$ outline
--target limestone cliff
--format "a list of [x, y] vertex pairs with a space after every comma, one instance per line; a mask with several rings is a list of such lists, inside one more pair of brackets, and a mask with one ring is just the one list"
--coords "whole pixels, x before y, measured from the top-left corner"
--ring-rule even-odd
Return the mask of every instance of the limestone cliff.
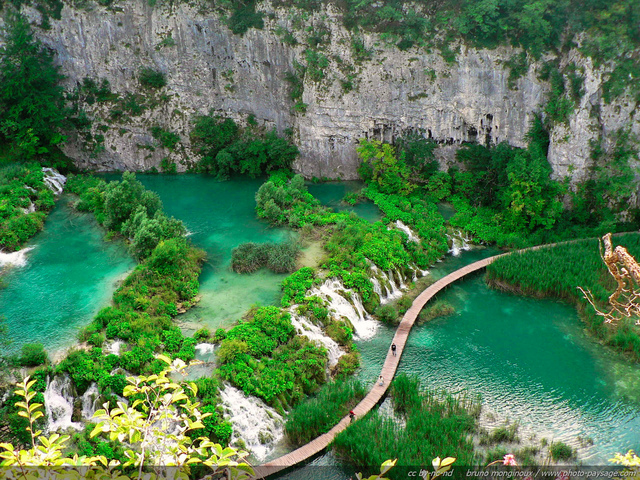
[[[268, 127], [291, 128], [302, 153], [295, 168], [306, 176], [356, 178], [355, 143], [362, 137], [390, 140], [404, 132], [415, 129], [443, 144], [438, 155], [445, 161], [451, 158], [454, 146], [466, 141], [497, 143], [505, 140], [515, 146], [525, 146], [530, 119], [546, 103], [549, 86], [537, 77], [544, 60], [531, 65], [527, 74], [518, 79], [515, 90], [508, 85], [509, 70], [503, 64], [513, 55], [513, 49], [477, 50], [462, 46], [455, 63], [446, 63], [437, 52], [427, 53], [414, 47], [403, 52], [372, 34], [363, 37], [365, 47], [372, 52], [369, 59], [358, 61], [354, 56], [349, 32], [343, 27], [339, 12], [329, 5], [322, 13], [306, 17], [305, 24], [315, 29], [320, 18], [328, 28], [331, 41], [321, 49], [330, 62], [321, 79], [305, 75], [303, 101], [307, 106], [305, 114], [293, 111], [285, 74], [295, 70], [295, 61], [305, 64], [305, 39], [301, 30], [295, 30], [291, 13], [264, 5], [259, 7], [274, 14], [266, 17], [264, 30], [251, 29], [244, 36], [234, 35], [215, 13], [194, 4], [149, 6], [146, 0], [123, 0], [114, 2], [109, 9], [93, 4], [78, 10], [65, 4], [61, 20], [51, 20], [50, 30], [36, 29], [41, 40], [56, 51], [70, 89], [86, 77], [108, 79], [115, 93], [139, 92], [138, 72], [144, 66], [165, 72], [169, 83], [160, 92], [146, 93], [151, 100], [142, 114], [114, 114], [112, 104], [96, 104], [85, 107], [95, 119], [92, 144], [81, 138], [71, 139], [67, 151], [82, 166], [101, 170], [118, 169], [147, 170], [167, 157], [182, 169], [197, 159], [189, 147], [190, 121], [195, 114], [215, 111], [243, 122], [249, 114]], [[585, 93], [567, 123], [554, 126], [549, 158], [556, 176], [570, 175], [576, 180], [583, 178], [590, 161], [590, 142], [625, 127], [640, 135], [640, 115], [633, 100], [622, 96], [609, 106], [601, 97], [602, 72], [573, 50], [561, 57], [560, 64], [574, 63], [583, 69]], [[181, 143], [172, 151], [157, 145], [149, 130], [154, 124], [181, 134]], [[293, 31], [298, 41], [283, 41], [282, 31]], [[40, 14], [35, 10], [24, 10], [36, 24]], [[96, 134], [105, 136], [96, 149]]]

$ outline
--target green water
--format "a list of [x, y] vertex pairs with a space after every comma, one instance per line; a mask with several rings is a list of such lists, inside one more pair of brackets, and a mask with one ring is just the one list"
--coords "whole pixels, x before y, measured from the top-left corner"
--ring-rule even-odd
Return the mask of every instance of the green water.
[[380, 211], [376, 205], [372, 202], [361, 202], [354, 206], [342, 202], [342, 198], [348, 193], [359, 191], [364, 186], [363, 182], [357, 181], [346, 181], [344, 182], [332, 182], [313, 184], [308, 184], [308, 191], [324, 205], [332, 208], [337, 211], [352, 212], [364, 219], [373, 222], [380, 220], [382, 216]]
[[[640, 449], [640, 367], [605, 349], [586, 334], [573, 306], [552, 300], [538, 300], [511, 295], [489, 289], [480, 274], [453, 285], [438, 296], [456, 306], [457, 313], [449, 317], [436, 319], [428, 324], [413, 328], [399, 366], [399, 372], [418, 375], [425, 387], [481, 394], [485, 408], [498, 418], [521, 422], [521, 437], [526, 439], [535, 432], [538, 440], [544, 437], [551, 441], [563, 441], [579, 449], [579, 459], [585, 465], [606, 465], [614, 453]], [[362, 358], [362, 367], [358, 375], [364, 383], [371, 386], [378, 376], [395, 330], [384, 325], [373, 339], [357, 342]], [[289, 479], [343, 479], [352, 474], [329, 452], [309, 464], [282, 477]], [[446, 260], [431, 270], [435, 278], [439, 277], [496, 251], [476, 250]], [[577, 436], [593, 438], [594, 445], [581, 447]]]
[[[179, 318], [186, 332], [205, 326], [212, 329], [233, 324], [254, 304], [267, 305], [278, 303], [280, 295], [280, 283], [288, 275], [272, 273], [265, 269], [253, 274], [235, 274], [230, 267], [232, 249], [243, 242], [284, 242], [292, 236], [292, 232], [286, 229], [270, 227], [267, 223], [258, 219], [255, 214], [255, 194], [264, 180], [242, 178], [221, 182], [210, 176], [186, 174], [178, 175], [145, 175], [137, 174], [137, 178], [149, 189], [159, 194], [166, 213], [183, 221], [190, 234], [193, 243], [207, 252], [207, 260], [200, 277], [200, 292], [201, 302]], [[119, 178], [110, 175], [109, 179]]]
[[0, 291], [0, 314], [6, 317], [9, 337], [12, 342], [8, 350], [17, 351], [26, 343], [40, 342], [51, 353], [75, 344], [78, 330], [90, 322], [98, 309], [109, 304], [117, 280], [122, 279], [135, 264], [121, 243], [104, 241], [104, 231], [95, 221], [92, 215], [78, 213], [71, 209], [68, 197], [62, 197], [48, 217], [42, 232], [36, 235], [26, 247], [34, 247], [27, 255], [26, 266], [13, 268], [5, 277], [7, 287]]

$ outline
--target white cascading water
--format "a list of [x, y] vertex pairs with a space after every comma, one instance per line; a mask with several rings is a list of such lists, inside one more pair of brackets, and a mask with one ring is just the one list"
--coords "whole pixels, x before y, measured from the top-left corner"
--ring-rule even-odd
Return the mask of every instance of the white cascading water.
[[[339, 344], [325, 334], [323, 330], [303, 317], [297, 317], [293, 314], [291, 314], [291, 321], [296, 330], [298, 335], [306, 336], [309, 340], [318, 342], [327, 349], [329, 363], [329, 367], [332, 367], [338, 363], [338, 360], [345, 352], [341, 350]], [[290, 310], [294, 310], [296, 306], [295, 305]]]
[[30, 251], [36, 247], [27, 247], [15, 252], [7, 253], [0, 251], [0, 269], [6, 266], [19, 267], [25, 266], [27, 262], [26, 254]]
[[22, 210], [24, 214], [27, 214], [34, 213], [36, 209], [35, 208], [35, 204], [32, 202], [31, 201], [29, 205], [27, 208], [23, 208]]
[[54, 169], [47, 167], [43, 167], [42, 170], [44, 174], [43, 180], [47, 187], [54, 192], [54, 194], [58, 195], [62, 193], [67, 179], [66, 177], [62, 175]]
[[409, 241], [411, 241], [416, 243], [420, 243], [420, 238], [416, 235], [413, 232], [409, 227], [400, 220], [396, 220], [395, 224], [396, 228], [397, 228], [403, 231], [403, 232], [407, 234]]
[[71, 393], [71, 383], [70, 378], [66, 375], [58, 375], [52, 379], [47, 378], [47, 386], [44, 395], [45, 410], [47, 415], [47, 431], [50, 432], [72, 428], [78, 430], [82, 430], [82, 424], [71, 421], [73, 410], [73, 397]]
[[230, 412], [229, 419], [234, 427], [232, 441], [242, 438], [247, 448], [258, 461], [263, 461], [273, 449], [276, 443], [282, 439], [284, 435], [282, 417], [273, 409], [257, 398], [245, 396], [243, 392], [229, 385], [219, 392], [224, 405]]
[[387, 302], [398, 299], [402, 296], [402, 292], [395, 282], [391, 270], [387, 275], [387, 273], [380, 271], [379, 275], [383, 278], [384, 284], [387, 291], [387, 296], [384, 302]]
[[105, 349], [109, 354], [120, 355], [120, 350], [125, 341], [120, 340], [116, 340], [111, 344], [107, 347]]
[[211, 362], [215, 360], [215, 353], [216, 345], [209, 343], [200, 343], [195, 345], [196, 359], [205, 362]]
[[447, 237], [451, 242], [451, 247], [448, 252], [454, 256], [458, 256], [462, 251], [466, 251], [472, 248], [471, 244], [469, 243], [472, 239], [463, 232], [458, 230], [456, 230], [450, 233], [447, 233]]
[[89, 387], [86, 392], [82, 395], [81, 399], [82, 403], [82, 418], [88, 421], [92, 419], [93, 415], [100, 406], [100, 396], [97, 385], [94, 381]]
[[[313, 289], [309, 292], [309, 296], [318, 296], [326, 300], [329, 304], [328, 309], [334, 311], [338, 318], [343, 316], [349, 319], [355, 330], [355, 335], [361, 339], [367, 339], [373, 337], [378, 329], [379, 323], [368, 315], [363, 306], [359, 295], [355, 292], [344, 287], [340, 280], [334, 279], [328, 279], [319, 287]], [[349, 293], [353, 304], [337, 292], [341, 290]]]

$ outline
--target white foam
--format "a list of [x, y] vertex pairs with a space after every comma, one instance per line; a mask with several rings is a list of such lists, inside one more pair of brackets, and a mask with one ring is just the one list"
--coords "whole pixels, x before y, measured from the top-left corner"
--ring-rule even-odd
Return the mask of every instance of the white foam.
[[232, 440], [242, 439], [246, 446], [259, 461], [263, 461], [273, 449], [276, 443], [284, 437], [282, 417], [273, 409], [257, 398], [245, 396], [243, 392], [229, 385], [219, 392], [224, 405], [230, 412], [228, 419], [234, 424]]
[[5, 266], [22, 267], [26, 265], [27, 261], [26, 254], [36, 247], [27, 247], [15, 252], [7, 253], [0, 251], [0, 268]]

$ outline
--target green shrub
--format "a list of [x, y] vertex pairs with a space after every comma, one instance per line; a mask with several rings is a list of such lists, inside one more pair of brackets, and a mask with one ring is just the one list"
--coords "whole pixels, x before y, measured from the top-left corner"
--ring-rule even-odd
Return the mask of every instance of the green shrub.
[[32, 367], [44, 364], [48, 362], [48, 357], [43, 345], [39, 343], [33, 344], [26, 344], [22, 347], [21, 352], [18, 362], [21, 366]]
[[553, 442], [549, 447], [549, 452], [553, 460], [556, 461], [570, 460], [576, 457], [576, 453], [571, 447], [564, 443], [559, 441], [560, 442]]
[[157, 71], [149, 67], [145, 67], [140, 70], [138, 78], [141, 85], [148, 88], [157, 89], [164, 87], [167, 83], [166, 76], [163, 72]]

